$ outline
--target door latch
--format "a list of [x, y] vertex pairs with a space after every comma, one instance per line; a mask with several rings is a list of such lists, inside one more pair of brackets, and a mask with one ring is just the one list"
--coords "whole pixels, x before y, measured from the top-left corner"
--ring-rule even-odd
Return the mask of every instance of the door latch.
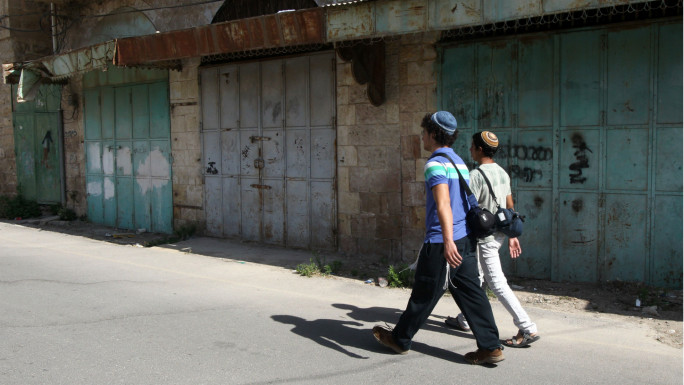
[[264, 167], [264, 161], [262, 158], [258, 158], [254, 160], [254, 167], [257, 169], [263, 169]]
[[270, 141], [271, 139], [270, 137], [260, 136], [250, 136], [250, 139], [252, 143], [254, 143], [258, 141]]
[[268, 185], [254, 184], [249, 185], [253, 188], [258, 189], [263, 189], [270, 190], [272, 187]]

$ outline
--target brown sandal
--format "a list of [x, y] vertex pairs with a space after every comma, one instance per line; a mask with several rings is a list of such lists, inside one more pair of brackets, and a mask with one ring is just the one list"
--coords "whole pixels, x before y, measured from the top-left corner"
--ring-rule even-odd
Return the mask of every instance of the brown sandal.
[[504, 343], [505, 347], [518, 348], [528, 347], [532, 343], [542, 338], [536, 333], [533, 335], [526, 333], [519, 332], [516, 336], [514, 336], [510, 339], [505, 341]]

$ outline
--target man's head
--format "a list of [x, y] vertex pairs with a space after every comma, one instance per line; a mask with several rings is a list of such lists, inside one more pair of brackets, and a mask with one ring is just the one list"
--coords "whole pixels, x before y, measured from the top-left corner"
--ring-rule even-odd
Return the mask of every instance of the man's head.
[[482, 157], [492, 158], [497, 151], [499, 147], [499, 142], [497, 136], [493, 133], [489, 131], [481, 131], [476, 133], [472, 137], [472, 144], [470, 149], [471, 155], [474, 160], [479, 162]]
[[[421, 123], [421, 127], [423, 128], [423, 138], [424, 146], [428, 147], [428, 140], [431, 139], [439, 147], [446, 146], [451, 147], [457, 138], [458, 131], [456, 130], [457, 126], [457, 122], [454, 116], [450, 113], [446, 111], [439, 111], [431, 114], [429, 113], [425, 115]], [[425, 150], [430, 150], [429, 147]]]

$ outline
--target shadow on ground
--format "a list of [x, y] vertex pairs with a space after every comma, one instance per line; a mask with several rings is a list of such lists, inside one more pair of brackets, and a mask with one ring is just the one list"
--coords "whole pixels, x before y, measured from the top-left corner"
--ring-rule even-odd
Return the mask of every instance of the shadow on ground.
[[[352, 358], [363, 359], [370, 358], [363, 353], [370, 352], [392, 355], [396, 353], [378, 343], [373, 337], [371, 329], [363, 326], [369, 323], [392, 324], [396, 322], [401, 314], [401, 310], [383, 307], [359, 308], [351, 304], [333, 304], [333, 307], [343, 310], [352, 321], [327, 319], [308, 320], [292, 315], [275, 315], [271, 317], [274, 321], [286, 324], [293, 325], [291, 331], [300, 336], [311, 340], [322, 346], [335, 350]], [[413, 342], [410, 350], [456, 363], [467, 364], [462, 355], [451, 351], [417, 342]], [[441, 322], [429, 319], [422, 329], [458, 336], [474, 340], [473, 336], [469, 333], [460, 332], [444, 327]]]

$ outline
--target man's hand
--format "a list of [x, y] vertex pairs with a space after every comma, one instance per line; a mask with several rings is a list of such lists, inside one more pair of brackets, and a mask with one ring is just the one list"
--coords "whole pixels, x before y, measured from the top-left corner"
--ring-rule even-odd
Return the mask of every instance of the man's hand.
[[453, 240], [453, 214], [451, 210], [450, 198], [448, 185], [444, 183], [436, 185], [432, 188], [433, 195], [436, 203], [437, 213], [442, 229], [443, 242], [444, 246], [444, 256], [449, 265], [455, 268], [461, 264], [462, 258]]
[[454, 242], [444, 242], [444, 254], [445, 258], [449, 264], [451, 266], [455, 268], [459, 266], [462, 261], [462, 257], [459, 253], [457, 248]]
[[512, 259], [516, 259], [520, 256], [522, 252], [520, 244], [518, 238], [509, 238], [509, 252], [511, 256]]

